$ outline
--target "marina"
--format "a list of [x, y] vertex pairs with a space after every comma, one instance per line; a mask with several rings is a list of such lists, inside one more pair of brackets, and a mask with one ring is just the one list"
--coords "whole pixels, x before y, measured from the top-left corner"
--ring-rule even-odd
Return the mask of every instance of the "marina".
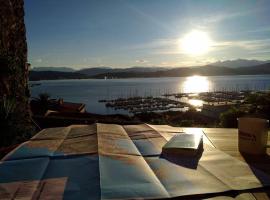
[[[31, 88], [31, 96], [36, 97], [41, 93], [49, 93], [51, 97], [56, 99], [63, 98], [66, 102], [83, 103], [86, 105], [86, 111], [91, 113], [107, 115], [114, 114], [120, 114], [131, 115], [136, 111], [140, 112], [148, 108], [152, 111], [162, 112], [167, 110], [161, 102], [166, 103], [166, 105], [172, 104], [170, 110], [184, 110], [191, 105], [199, 110], [205, 103], [214, 104], [220, 104], [224, 103], [231, 104], [243, 100], [244, 96], [250, 91], [267, 91], [270, 87], [270, 75], [255, 75], [253, 76], [213, 76], [203, 77], [199, 76], [166, 78], [116, 79], [99, 80], [95, 79], [73, 80], [36, 81], [30, 83], [40, 83], [40, 85]], [[141, 99], [153, 98], [148, 100], [144, 101], [143, 106], [138, 106], [135, 100], [138, 96]], [[120, 106], [115, 107], [111, 106], [106, 106], [106, 103], [114, 104], [115, 99], [119, 100]], [[131, 104], [129, 109], [124, 109], [126, 104]], [[153, 107], [151, 101], [155, 101], [155, 103]], [[165, 99], [175, 100], [169, 102]], [[104, 99], [107, 102], [99, 102]], [[123, 101], [129, 99], [128, 103]], [[133, 110], [131, 113], [131, 107]]]
[[151, 96], [147, 97], [141, 97], [119, 98], [111, 100], [104, 100], [106, 99], [99, 100], [99, 103], [104, 103], [106, 107], [116, 109], [114, 110], [122, 109], [127, 111], [133, 114], [149, 112], [155, 112], [178, 111], [184, 112], [191, 109], [195, 109], [200, 112], [204, 105], [213, 106], [219, 106], [223, 105], [230, 106], [236, 105], [244, 102], [245, 98], [252, 93], [251, 91], [229, 92], [215, 91], [217, 92], [190, 93], [181, 93], [165, 94], [159, 97], [155, 97]]
[[184, 111], [188, 110], [188, 104], [186, 103], [175, 100], [164, 98], [159, 97], [155, 97], [149, 96], [151, 97], [137, 97], [125, 98], [120, 98], [113, 100], [102, 100], [99, 102], [106, 103], [105, 106], [114, 108], [115, 110], [120, 109], [127, 110], [131, 113], [136, 114], [136, 113], [151, 112], [155, 112], [176, 111]]

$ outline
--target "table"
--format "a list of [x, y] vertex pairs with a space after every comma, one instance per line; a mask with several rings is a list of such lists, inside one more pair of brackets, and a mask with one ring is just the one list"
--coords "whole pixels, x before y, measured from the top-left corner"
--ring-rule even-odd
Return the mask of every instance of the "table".
[[[184, 132], [191, 132], [202, 130], [213, 146], [226, 153], [232, 156], [253, 166], [267, 173], [268, 174], [270, 174], [270, 148], [267, 149], [267, 155], [263, 156], [258, 156], [254, 157], [244, 156], [238, 151], [238, 129], [230, 128], [182, 128]], [[269, 200], [270, 198], [270, 189], [268, 189], [263, 192], [257, 192], [249, 193], [257, 200]], [[268, 133], [268, 144], [270, 144], [270, 130]]]
[[[188, 199], [229, 200], [233, 199], [240, 200], [267, 200], [270, 196], [269, 189], [263, 188], [249, 190], [256, 187], [247, 187], [249, 192], [243, 191], [243, 189], [221, 190], [216, 191], [212, 190], [221, 182], [222, 173], [215, 174], [215, 168], [222, 169], [223, 177], [233, 183], [237, 187], [242, 185], [237, 182], [242, 179], [243, 185], [250, 184], [246, 180], [247, 175], [245, 169], [250, 170], [249, 164], [264, 172], [269, 182], [270, 169], [269, 154], [262, 157], [250, 157], [241, 155], [238, 151], [237, 145], [237, 129], [199, 128], [172, 127], [167, 125], [151, 125], [147, 124], [122, 126], [114, 124], [98, 124], [89, 125], [73, 125], [68, 127], [44, 129], [30, 140], [21, 145], [0, 162], [0, 198], [13, 199], [21, 196], [27, 199], [40, 199], [47, 198], [60, 199], [64, 198], [71, 199], [85, 199], [114, 199], [118, 197], [137, 197], [144, 196], [163, 198], [176, 197], [175, 192], [181, 191], [183, 195], [173, 199]], [[186, 167], [186, 163], [175, 163], [160, 157], [160, 151], [162, 147], [171, 136], [180, 132], [193, 133], [204, 133], [205, 154], [210, 155], [209, 160], [202, 156], [199, 160], [200, 165]], [[211, 188], [210, 195], [204, 195], [203, 189]], [[187, 196], [191, 187], [197, 191], [191, 196]], [[240, 166], [235, 172], [227, 167]], [[209, 174], [216, 175], [216, 179], [210, 179]], [[216, 157], [210, 157], [218, 154], [222, 156]], [[206, 178], [211, 182], [205, 183]], [[251, 171], [252, 177], [255, 171]], [[237, 166], [233, 164], [236, 160]], [[239, 162], [238, 159], [246, 163]], [[225, 167], [221, 164], [226, 163]]]

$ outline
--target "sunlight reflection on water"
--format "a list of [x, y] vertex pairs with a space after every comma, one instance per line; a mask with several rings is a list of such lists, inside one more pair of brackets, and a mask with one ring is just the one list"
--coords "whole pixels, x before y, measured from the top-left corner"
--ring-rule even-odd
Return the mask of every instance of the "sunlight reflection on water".
[[208, 92], [210, 89], [210, 83], [207, 77], [201, 76], [189, 76], [191, 77], [187, 77], [183, 84], [183, 89], [184, 93], [193, 93]]
[[[149, 96], [158, 97], [164, 94], [168, 94], [173, 93], [177, 94], [187, 92], [206, 92], [244, 90], [265, 90], [270, 88], [270, 75], [247, 75], [243, 76], [211, 76], [202, 78], [190, 77], [177, 77], [155, 78], [143, 78], [121, 79], [112, 79], [102, 80], [98, 79], [72, 80], [58, 80], [30, 81], [30, 84], [38, 83], [39, 84], [31, 88], [31, 97], [38, 97], [39, 94], [45, 92], [50, 94], [52, 98], [62, 98], [66, 101], [81, 103], [86, 104], [86, 108], [88, 112], [99, 114], [128, 114], [128, 111], [120, 109], [118, 110], [106, 107], [104, 103], [99, 103], [99, 100], [107, 99], [109, 100], [119, 98], [125, 98], [135, 96], [135, 95], [145, 97]], [[198, 93], [195, 93], [183, 96], [179, 95], [175, 100], [186, 102], [190, 99], [195, 100], [199, 99]]]
[[198, 99], [192, 99], [188, 100], [188, 103], [195, 107], [202, 107], [203, 105], [203, 101]]
[[[204, 92], [208, 92], [210, 89], [210, 82], [207, 77], [201, 76], [189, 76], [191, 77], [187, 77], [183, 84], [183, 89], [184, 93], [193, 93], [192, 95], [190, 94], [190, 96], [196, 97], [198, 94], [199, 93]], [[202, 100], [194, 98], [188, 100], [188, 103], [197, 108], [198, 108], [202, 107], [204, 102]]]

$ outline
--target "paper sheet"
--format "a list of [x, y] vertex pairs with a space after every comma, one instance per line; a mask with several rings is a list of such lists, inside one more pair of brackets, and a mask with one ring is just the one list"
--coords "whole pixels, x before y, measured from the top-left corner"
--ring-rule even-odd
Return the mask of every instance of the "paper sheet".
[[0, 165], [0, 198], [11, 199], [17, 197], [29, 199], [41, 199], [49, 193], [54, 194], [56, 199], [132, 199], [136, 198], [145, 199], [157, 199], [191, 195], [216, 193], [233, 190], [245, 190], [270, 185], [270, 177], [264, 173], [255, 169], [240, 161], [212, 147], [206, 141], [204, 153], [197, 157], [161, 157], [161, 148], [173, 135], [181, 132], [185, 129], [166, 126], [152, 126], [147, 124], [122, 126], [113, 124], [94, 124], [92, 125], [81, 125], [43, 130], [29, 141], [23, 144], [3, 159]]

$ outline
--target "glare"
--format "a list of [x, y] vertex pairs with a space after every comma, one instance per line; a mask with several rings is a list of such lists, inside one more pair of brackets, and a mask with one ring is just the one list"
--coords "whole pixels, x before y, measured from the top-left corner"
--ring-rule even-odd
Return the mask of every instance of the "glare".
[[202, 31], [195, 30], [185, 35], [180, 41], [180, 46], [184, 53], [191, 55], [200, 55], [206, 53], [210, 50], [211, 44], [212, 43], [210, 38], [208, 34], [207, 33]]
[[196, 93], [205, 92], [209, 91], [210, 87], [209, 80], [208, 81], [207, 77], [201, 76], [190, 76], [192, 77], [187, 77], [184, 83], [183, 84], [183, 89], [185, 93]]
[[188, 103], [194, 106], [195, 107], [202, 107], [203, 105], [203, 101], [198, 99], [191, 99], [187, 101], [189, 102]]

